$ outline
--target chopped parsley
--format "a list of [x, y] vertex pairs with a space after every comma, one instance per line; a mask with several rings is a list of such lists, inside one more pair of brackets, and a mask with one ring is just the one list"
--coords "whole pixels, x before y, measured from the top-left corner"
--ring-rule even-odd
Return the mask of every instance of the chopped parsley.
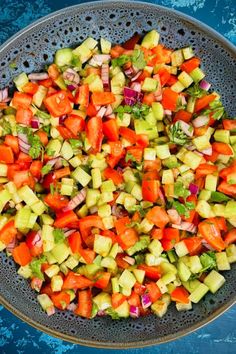
[[81, 147], [82, 147], [83, 144], [82, 144], [81, 140], [77, 139], [69, 139], [69, 142], [73, 150], [77, 149]]
[[178, 197], [186, 198], [191, 194], [189, 190], [186, 189], [182, 182], [178, 181], [174, 183], [174, 195]]
[[31, 261], [30, 266], [32, 272], [34, 276], [40, 279], [44, 280], [44, 278], [43, 274], [41, 270], [41, 265], [47, 261], [45, 260], [47, 260], [45, 255], [44, 255], [37, 259], [36, 258]]
[[142, 104], [138, 104], [138, 103], [132, 106], [127, 105], [121, 106], [121, 105], [114, 110], [115, 113], [118, 113], [118, 116], [121, 120], [123, 117], [125, 112], [133, 115], [134, 118], [138, 119], [142, 118], [148, 114], [150, 110], [150, 108], [148, 105]]
[[124, 54], [112, 60], [112, 65], [114, 68], [118, 66], [121, 67], [125, 64], [131, 61], [134, 66], [138, 69], [142, 70], [146, 65], [147, 64], [145, 59], [144, 56], [144, 52], [139, 49], [135, 49], [133, 52], [132, 56], [129, 56]]
[[61, 243], [65, 240], [65, 236], [64, 232], [60, 229], [57, 229], [57, 228], [53, 230], [53, 232], [54, 240], [56, 244]]
[[51, 171], [52, 167], [52, 166], [48, 164], [48, 165], [43, 166], [42, 171], [41, 169], [42, 176], [46, 175], [47, 174]]
[[189, 137], [184, 133], [181, 127], [181, 124], [178, 120], [177, 122], [170, 126], [168, 134], [169, 136], [170, 141], [175, 144], [180, 145], [184, 145], [189, 141]]
[[112, 319], [116, 320], [120, 320], [120, 318], [117, 312], [110, 307], [111, 308], [106, 309], [106, 314], [110, 316]]
[[185, 202], [187, 203], [183, 204], [178, 201], [174, 200], [172, 204], [172, 207], [175, 208], [178, 213], [178, 214], [183, 215], [186, 217], [189, 217], [189, 210], [193, 210], [195, 207], [194, 203], [190, 202]]
[[200, 98], [204, 96], [205, 94], [206, 96], [206, 90], [205, 90], [201, 88], [200, 87], [198, 83], [196, 83], [193, 86], [189, 87], [186, 91], [186, 93], [193, 97], [198, 98]]
[[216, 268], [216, 257], [214, 252], [213, 251], [209, 251], [209, 252], [204, 253], [200, 256], [200, 260], [203, 267], [204, 268], [200, 271], [203, 272], [208, 271]]

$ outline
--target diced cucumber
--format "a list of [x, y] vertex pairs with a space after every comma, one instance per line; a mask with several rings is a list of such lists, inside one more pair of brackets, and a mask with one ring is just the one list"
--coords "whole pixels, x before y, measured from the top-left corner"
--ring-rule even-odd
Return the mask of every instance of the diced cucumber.
[[184, 282], [182, 283], [184, 287], [189, 291], [187, 292], [193, 293], [199, 286], [200, 284], [201, 286], [201, 282], [197, 279], [193, 279], [195, 280], [190, 280], [186, 282]]
[[156, 120], [158, 121], [162, 121], [164, 117], [164, 109], [161, 103], [159, 102], [153, 102], [152, 105], [152, 111]]
[[51, 287], [53, 292], [61, 291], [63, 283], [63, 279], [62, 276], [58, 275], [56, 275], [52, 277], [51, 282]]
[[202, 269], [202, 265], [200, 261], [200, 258], [197, 256], [193, 256], [189, 257], [189, 259], [190, 271], [195, 274], [200, 272]]
[[191, 275], [191, 273], [188, 267], [181, 261], [179, 261], [177, 266], [178, 274], [181, 280], [186, 282], [190, 277]]
[[101, 264], [102, 267], [107, 268], [112, 271], [115, 271], [117, 267], [116, 260], [115, 262], [114, 258], [110, 257], [106, 257], [102, 259]]
[[148, 248], [151, 253], [156, 257], [159, 257], [163, 251], [163, 248], [161, 242], [158, 240], [154, 239], [149, 245]]
[[152, 92], [156, 90], [157, 88], [157, 84], [158, 84], [157, 80], [147, 77], [146, 77], [142, 85], [142, 90], [145, 92]]
[[159, 40], [160, 36], [158, 32], [155, 30], [151, 30], [153, 31], [148, 32], [144, 37], [142, 41], [142, 46], [148, 49], [151, 49], [158, 45]]
[[96, 205], [97, 205], [97, 203], [100, 197], [100, 191], [96, 189], [87, 189], [86, 200], [86, 205], [88, 209]]
[[165, 274], [161, 277], [162, 282], [166, 285], [170, 284], [172, 282], [176, 279], [176, 274], [171, 272], [169, 272]]
[[179, 81], [175, 82], [171, 87], [171, 90], [178, 93], [182, 92], [185, 88], [185, 86]]
[[115, 309], [115, 311], [118, 315], [120, 317], [125, 318], [129, 317], [129, 311], [130, 307], [128, 302], [127, 300], [123, 302], [120, 306]]
[[45, 212], [47, 208], [44, 203], [40, 200], [37, 201], [39, 202], [37, 202], [32, 205], [31, 206], [32, 211], [37, 215], [41, 215]]
[[218, 181], [218, 175], [213, 175], [213, 174], [211, 175], [207, 175], [205, 179], [205, 189], [211, 191], [211, 192], [215, 192], [217, 187]]
[[161, 257], [156, 256], [151, 253], [146, 253], [145, 256], [145, 264], [149, 266], [155, 266], [159, 265], [161, 261]]
[[26, 85], [29, 81], [28, 76], [23, 72], [13, 79], [13, 83], [14, 82], [17, 89], [17, 90], [22, 92], [23, 90], [24, 85]]
[[178, 259], [176, 254], [174, 250], [169, 250], [171, 251], [167, 251], [167, 253], [169, 260], [171, 263], [175, 263], [177, 260]]
[[48, 268], [45, 270], [45, 274], [50, 278], [51, 278], [59, 273], [60, 269], [58, 265], [54, 264], [55, 265], [52, 265]]
[[188, 98], [187, 105], [187, 112], [192, 113], [194, 113], [195, 106], [196, 100], [196, 98], [191, 96]]
[[227, 202], [225, 209], [225, 217], [227, 218], [231, 218], [235, 217], [236, 203], [236, 201], [232, 200], [231, 200]]
[[129, 288], [131, 289], [134, 285], [136, 283], [136, 279], [134, 275], [127, 269], [125, 269], [121, 275], [119, 279], [119, 285], [124, 288]]
[[111, 297], [109, 293], [102, 292], [97, 295], [98, 296], [93, 297], [93, 301], [97, 306], [99, 311], [100, 310], [105, 310], [110, 307], [111, 307]]
[[198, 67], [196, 68], [190, 72], [190, 75], [194, 82], [197, 83], [202, 80], [205, 76], [204, 72]]
[[117, 277], [113, 277], [111, 280], [112, 290], [113, 293], [117, 293], [121, 291], [120, 290], [118, 279]]
[[39, 303], [44, 311], [48, 311], [49, 309], [54, 308], [53, 303], [47, 294], [41, 294], [37, 296], [37, 299]]
[[112, 241], [110, 238], [103, 236], [99, 235], [95, 235], [94, 246], [94, 250], [98, 255], [99, 253], [102, 257], [106, 257], [108, 255], [110, 250], [112, 246]]
[[140, 185], [136, 184], [134, 184], [134, 185], [130, 192], [133, 197], [139, 201], [142, 201], [142, 189]]
[[183, 55], [185, 60], [187, 60], [191, 58], [195, 55], [193, 49], [191, 47], [187, 47], [182, 49]]
[[227, 256], [226, 252], [219, 252], [221, 253], [217, 253], [215, 254], [216, 258], [216, 261], [218, 270], [222, 271], [226, 270], [230, 270], [231, 269], [229, 261], [227, 257]]
[[114, 219], [112, 215], [105, 217], [102, 218], [102, 220], [105, 230], [109, 230], [113, 228], [114, 228]]
[[165, 159], [171, 156], [169, 148], [169, 145], [167, 144], [162, 144], [164, 145], [160, 145], [156, 146], [156, 151], [157, 157], [159, 157], [161, 159]]
[[183, 54], [181, 49], [180, 49], [178, 50], [177, 50], [171, 53], [171, 62], [172, 66], [177, 67], [181, 66], [184, 61], [184, 59]]
[[117, 255], [119, 250], [119, 245], [120, 244], [117, 243], [113, 244], [113, 245], [109, 253], [109, 257], [116, 258]]
[[124, 76], [123, 72], [120, 72], [114, 76], [111, 80], [111, 90], [115, 95], [119, 95], [123, 94], [123, 89], [125, 85], [125, 74]]
[[91, 170], [91, 172], [93, 187], [95, 189], [100, 188], [100, 187], [102, 183], [102, 181], [101, 172], [99, 168], [95, 168]]
[[157, 127], [155, 125], [151, 125], [150, 123], [145, 120], [137, 119], [134, 120], [134, 125], [136, 134], [147, 134], [149, 139], [150, 140], [154, 139], [158, 137]]
[[152, 310], [155, 314], [156, 315], [161, 318], [166, 314], [168, 308], [168, 304], [162, 300], [158, 300], [152, 304], [151, 307]]
[[172, 170], [170, 169], [166, 170], [163, 170], [162, 179], [162, 184], [173, 184], [174, 182], [174, 175]]
[[144, 218], [139, 225], [139, 232], [142, 233], [146, 233], [150, 232], [154, 225], [153, 223], [149, 222], [150, 221], [146, 218]]
[[226, 249], [226, 252], [229, 263], [233, 263], [236, 262], [236, 245], [234, 244], [229, 245]]
[[202, 157], [195, 153], [191, 151], [186, 152], [186, 153], [183, 158], [183, 162], [192, 169], [195, 170], [199, 165], [201, 163]]
[[103, 54], [109, 54], [111, 49], [111, 42], [103, 38], [101, 38], [100, 41], [101, 50]]
[[138, 282], [138, 283], [142, 284], [144, 280], [145, 276], [145, 271], [140, 269], [134, 269], [133, 272]]
[[206, 135], [201, 135], [203, 136], [194, 137], [196, 138], [192, 139], [193, 144], [196, 146], [197, 150], [201, 151], [207, 149], [211, 147], [211, 145], [209, 141], [209, 137]]
[[53, 232], [54, 228], [49, 225], [43, 225], [42, 230], [41, 236], [43, 243], [43, 248], [44, 252], [48, 252], [52, 250], [54, 246], [54, 239]]
[[138, 242], [133, 246], [126, 250], [126, 253], [130, 256], [134, 255], [135, 253], [146, 249], [147, 248], [149, 243], [150, 243], [150, 239], [149, 236], [142, 235], [144, 236], [140, 236], [140, 238]]
[[202, 190], [201, 191], [199, 195], [198, 200], [203, 200], [208, 201], [211, 197], [211, 191], [209, 190], [204, 189]]
[[71, 173], [71, 176], [84, 187], [90, 182], [91, 178], [92, 177], [79, 166]]
[[179, 242], [174, 245], [175, 251], [178, 257], [182, 257], [188, 254], [189, 252], [187, 246], [186, 246], [184, 241], [181, 241]]
[[39, 85], [38, 89], [34, 95], [33, 96], [33, 104], [40, 108], [43, 102], [43, 101], [47, 94], [48, 89], [44, 86], [43, 85]]
[[192, 304], [190, 300], [189, 303], [185, 304], [186, 303], [178, 303], [177, 301], [176, 306], [177, 311], [187, 311], [192, 309]]
[[30, 278], [32, 275], [32, 271], [29, 264], [26, 264], [28, 265], [22, 266], [20, 267], [17, 272], [19, 275], [26, 279]]
[[215, 215], [211, 208], [210, 204], [207, 201], [203, 200], [199, 200], [197, 204], [196, 209], [197, 212], [201, 217], [206, 218], [214, 217]]
[[73, 256], [69, 256], [64, 263], [64, 265], [68, 268], [72, 270], [73, 269], [78, 266], [79, 262], [79, 260]]
[[189, 299], [191, 301], [194, 303], [198, 303], [206, 294], [209, 290], [208, 286], [206, 286], [206, 285], [202, 283], [190, 294]]
[[220, 287], [222, 287], [226, 280], [225, 279], [221, 274], [214, 270], [212, 270], [206, 277], [204, 280], [204, 283], [209, 289], [213, 294], [217, 292], [218, 291]]
[[144, 151], [144, 160], [149, 160], [154, 161], [156, 158], [156, 150], [153, 148], [145, 148]]
[[168, 292], [168, 289], [166, 285], [162, 280], [163, 279], [159, 279], [156, 283], [161, 293], [164, 294]]
[[21, 209], [17, 211], [15, 218], [15, 227], [19, 229], [23, 229], [27, 228], [29, 221], [31, 213], [31, 211], [29, 207], [26, 206]]
[[0, 176], [3, 177], [7, 177], [8, 166], [6, 164], [2, 164], [1, 162], [0, 167]]
[[220, 216], [225, 217], [225, 205], [221, 204], [215, 204], [212, 206], [212, 210], [215, 215], [216, 216]]
[[64, 243], [59, 243], [55, 245], [51, 251], [52, 254], [55, 258], [59, 264], [60, 264], [66, 260], [70, 253], [70, 248]]
[[58, 50], [57, 49], [55, 56], [55, 64], [61, 67], [66, 65], [70, 65], [71, 62], [73, 57], [72, 49], [70, 48], [63, 48]]
[[214, 141], [221, 142], [229, 144], [230, 142], [230, 131], [228, 130], [221, 129], [217, 129], [214, 134], [214, 138], [216, 140]]
[[23, 201], [29, 206], [33, 205], [34, 203], [38, 202], [39, 199], [38, 198], [34, 193], [31, 188], [30, 188], [26, 185], [25, 185], [18, 190], [18, 194]]

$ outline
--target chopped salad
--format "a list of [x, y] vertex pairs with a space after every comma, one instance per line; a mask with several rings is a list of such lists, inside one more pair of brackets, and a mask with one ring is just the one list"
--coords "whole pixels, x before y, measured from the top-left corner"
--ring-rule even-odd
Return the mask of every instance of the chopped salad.
[[142, 37], [138, 33], [122, 45], [113, 45], [102, 37], [99, 42], [89, 37], [75, 49], [65, 48], [57, 50], [53, 64], [45, 66], [44, 73], [23, 73], [14, 78], [15, 89], [10, 98], [7, 87], [0, 92], [0, 249], [15, 260], [18, 274], [28, 279], [43, 310], [50, 316], [57, 310], [67, 310], [85, 318], [108, 315], [115, 319], [126, 317], [136, 318], [152, 313], [162, 318], [173, 301], [178, 311], [189, 310], [209, 292], [216, 293], [225, 283], [224, 271], [229, 271], [236, 257], [236, 119], [228, 117], [218, 93], [212, 90], [201, 67], [201, 60], [190, 47], [172, 50], [159, 43], [159, 34], [155, 29]]

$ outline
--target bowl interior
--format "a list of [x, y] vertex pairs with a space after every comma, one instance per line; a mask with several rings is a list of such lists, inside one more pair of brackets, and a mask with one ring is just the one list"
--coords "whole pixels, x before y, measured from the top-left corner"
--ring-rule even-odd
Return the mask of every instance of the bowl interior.
[[[96, 38], [104, 37], [115, 43], [121, 43], [131, 37], [134, 32], [144, 33], [154, 28], [158, 30], [161, 35], [161, 42], [172, 48], [178, 48], [191, 45], [202, 60], [203, 66], [207, 74], [207, 79], [222, 96], [223, 102], [231, 116], [236, 114], [236, 108], [234, 104], [236, 97], [236, 70], [235, 51], [222, 38], [205, 26], [177, 12], [165, 8], [144, 3], [109, 1], [109, 2], [85, 4], [62, 10], [37, 22], [2, 46], [0, 52], [1, 86], [12, 85], [12, 78], [22, 71], [29, 72], [42, 70], [44, 66], [53, 60], [53, 54], [59, 48], [70, 46], [74, 47], [89, 36]], [[224, 287], [215, 295], [207, 295], [204, 301], [194, 306], [192, 311], [184, 312], [177, 312], [173, 304], [164, 318], [160, 319], [154, 316], [150, 316], [134, 320], [130, 319], [118, 321], [113, 321], [108, 318], [97, 318], [90, 321], [78, 317], [68, 312], [57, 312], [54, 316], [48, 317], [40, 308], [37, 302], [35, 293], [31, 290], [27, 281], [17, 275], [14, 262], [1, 253], [0, 258], [1, 263], [0, 278], [0, 301], [11, 311], [38, 328], [63, 339], [86, 345], [101, 347], [136, 347], [154, 344], [174, 339], [195, 329], [207, 322], [222, 312], [235, 301], [236, 290], [235, 286], [236, 272], [236, 266], [233, 266], [231, 271], [224, 274], [227, 281]], [[14, 62], [14, 68], [10, 64]]]

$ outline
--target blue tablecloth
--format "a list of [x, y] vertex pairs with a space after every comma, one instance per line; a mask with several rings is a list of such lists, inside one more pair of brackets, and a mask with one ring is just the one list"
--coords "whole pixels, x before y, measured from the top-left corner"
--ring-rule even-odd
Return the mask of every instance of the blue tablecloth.
[[[236, 353], [236, 307], [229, 310], [223, 315], [212, 323], [197, 331], [192, 334], [173, 342], [154, 347], [149, 348], [129, 350], [129, 354], [153, 354], [164, 353], [168, 354], [173, 353], [182, 354], [213, 353], [218, 354], [223, 353], [227, 354]], [[68, 353], [76, 353], [93, 354], [101, 352], [104, 354], [110, 353], [110, 351], [83, 347], [71, 344], [49, 336], [29, 326], [18, 319], [6, 310], [0, 307], [0, 353], [16, 353], [20, 354], [27, 353], [61, 354]], [[156, 3], [182, 11], [206, 23], [217, 30], [236, 45], [236, 0], [153, 0], [149, 2]], [[41, 17], [61, 8], [83, 2], [75, 0], [0, 0], [0, 45], [2, 43], [19, 30]], [[119, 351], [121, 354], [127, 351]]]

